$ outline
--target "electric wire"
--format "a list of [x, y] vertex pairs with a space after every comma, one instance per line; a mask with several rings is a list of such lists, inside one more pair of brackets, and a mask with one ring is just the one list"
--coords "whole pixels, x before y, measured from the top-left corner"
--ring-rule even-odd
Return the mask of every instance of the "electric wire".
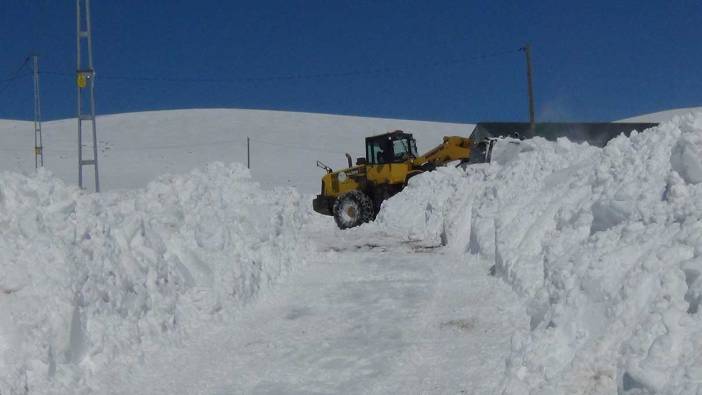
[[[267, 76], [253, 77], [207, 77], [203, 78], [195, 77], [144, 76], [112, 75], [98, 75], [95, 77], [105, 80], [119, 80], [139, 82], [199, 83], [252, 83], [275, 82], [302, 80], [311, 80], [330, 79], [395, 73], [422, 69], [471, 63], [487, 59], [518, 53], [522, 48], [487, 53], [471, 57], [409, 63], [403, 65], [334, 71], [314, 73], [293, 73]], [[39, 72], [41, 74], [70, 77], [75, 77], [75, 72], [66, 72], [50, 70]]]
[[335, 151], [319, 147], [294, 145], [267, 141], [251, 138], [250, 139], [251, 141], [274, 146], [278, 146], [300, 150], [304, 151], [321, 152], [334, 153], [341, 154], [345, 154], [345, 152]]
[[12, 82], [18, 79], [22, 78], [26, 76], [31, 75], [31, 72], [23, 73], [24, 69], [28, 67], [29, 56], [24, 61], [15, 71], [10, 74], [10, 76], [0, 80], [0, 84], [4, 84], [0, 88], [0, 93], [4, 92], [4, 91], [10, 87]]
[[[246, 143], [240, 139], [223, 139], [218, 140], [196, 143], [179, 144], [151, 145], [135, 147], [116, 148], [110, 149], [116, 152], [145, 151], [153, 151], [175, 149], [185, 149], [193, 147], [216, 146], [220, 146], [224, 144], [234, 145], [242, 148], [246, 148]], [[283, 147], [295, 150], [341, 154], [345, 154], [345, 152], [330, 150], [324, 148], [311, 146], [304, 146], [289, 144], [272, 142], [258, 139], [250, 138], [250, 141], [267, 145]], [[2, 147], [0, 152], [13, 152], [24, 151], [24, 148], [14, 147]], [[76, 153], [78, 149], [53, 149], [52, 152]]]

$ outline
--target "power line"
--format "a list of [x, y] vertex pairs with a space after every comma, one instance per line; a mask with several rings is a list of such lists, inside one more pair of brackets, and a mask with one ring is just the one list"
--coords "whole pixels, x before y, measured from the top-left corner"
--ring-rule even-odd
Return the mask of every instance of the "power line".
[[[184, 149], [193, 147], [216, 146], [220, 146], [224, 144], [231, 144], [243, 148], [245, 143], [240, 139], [222, 139], [197, 143], [170, 144], [160, 145], [150, 145], [135, 147], [128, 147], [115, 149], [115, 152], [151, 151], [174, 149]], [[303, 146], [291, 144], [279, 143], [251, 138], [251, 141], [267, 145], [278, 146], [295, 150], [343, 154], [346, 152], [330, 150], [324, 148], [311, 146]], [[26, 148], [12, 147], [0, 149], [1, 152], [13, 152], [24, 151]], [[60, 152], [75, 153], [77, 149], [53, 149], [52, 152]]]
[[324, 148], [307, 146], [303, 146], [272, 142], [256, 139], [251, 138], [251, 141], [269, 145], [278, 146], [300, 150], [306, 151], [319, 152], [336, 153], [341, 154], [345, 154], [345, 152], [336, 151], [330, 150]]
[[0, 82], [10, 82], [15, 80], [32, 74], [31, 69], [28, 70], [28, 71], [22, 74], [18, 74], [8, 78], [0, 80]]
[[[189, 77], [147, 76], [109, 75], [100, 75], [99, 78], [106, 80], [119, 80], [141, 82], [163, 82], [186, 83], [253, 83], [282, 81], [328, 79], [373, 75], [390, 74], [399, 72], [438, 67], [472, 63], [487, 59], [518, 53], [522, 48], [481, 54], [477, 56], [433, 61], [408, 63], [404, 65], [383, 67], [379, 67], [315, 73], [295, 73], [256, 77], [213, 77], [201, 78]], [[42, 74], [71, 77], [75, 77], [75, 73], [56, 71], [43, 71]]]
[[4, 92], [5, 90], [9, 88], [12, 82], [20, 78], [28, 76], [32, 74], [31, 71], [22, 74], [21, 72], [27, 67], [30, 58], [28, 56], [24, 61], [15, 71], [10, 74], [10, 76], [3, 79], [0, 79], [0, 83], [5, 83], [0, 89], [0, 93]]
[[19, 73], [27, 66], [30, 58], [26, 57], [22, 64], [17, 68], [14, 72], [10, 73], [11, 76], [0, 80], [0, 82], [4, 82], [11, 81], [18, 78], [19, 77]]

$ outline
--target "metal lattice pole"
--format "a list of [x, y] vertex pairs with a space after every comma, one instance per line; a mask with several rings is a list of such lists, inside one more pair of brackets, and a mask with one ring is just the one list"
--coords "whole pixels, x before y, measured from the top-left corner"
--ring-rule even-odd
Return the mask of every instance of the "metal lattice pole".
[[[95, 191], [99, 193], [98, 151], [97, 148], [97, 138], [95, 116], [94, 81], [95, 77], [95, 71], [93, 67], [91, 22], [90, 11], [90, 0], [76, 0], [77, 54], [77, 103], [78, 137], [78, 172], [79, 186], [83, 189], [83, 166], [94, 166]], [[92, 134], [92, 159], [84, 159], [83, 154], [83, 122], [89, 123]], [[86, 45], [87, 59], [87, 64], [86, 66], [81, 48], [84, 41]], [[87, 103], [84, 102], [84, 89], [87, 89]], [[86, 112], [84, 104], [88, 107]]]
[[41, 117], [40, 89], [39, 82], [39, 76], [38, 55], [33, 55], [33, 70], [34, 92], [34, 142], [35, 164], [35, 168], [42, 167], [44, 166], [43, 144], [42, 138]]

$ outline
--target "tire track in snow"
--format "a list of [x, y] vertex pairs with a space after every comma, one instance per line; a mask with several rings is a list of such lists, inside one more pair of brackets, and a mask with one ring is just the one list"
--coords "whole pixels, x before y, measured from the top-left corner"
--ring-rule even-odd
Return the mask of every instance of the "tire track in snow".
[[[513, 307], [519, 305], [511, 290], [499, 280], [489, 277], [486, 264], [466, 262], [465, 257], [443, 253], [443, 249], [417, 246], [380, 235], [365, 235], [361, 232], [340, 232], [335, 229], [322, 232], [318, 229], [311, 237], [317, 238], [318, 258], [289, 276], [268, 298], [249, 306], [232, 325], [206, 329], [182, 349], [155, 351], [147, 357], [142, 366], [132, 368], [129, 374], [115, 370], [111, 376], [106, 375], [96, 392], [117, 393], [185, 394], [280, 393], [483, 393], [495, 389], [504, 375], [504, 361], [509, 352], [509, 336], [519, 325], [528, 326], [527, 318]], [[501, 308], [501, 304], [512, 306], [512, 310]]]

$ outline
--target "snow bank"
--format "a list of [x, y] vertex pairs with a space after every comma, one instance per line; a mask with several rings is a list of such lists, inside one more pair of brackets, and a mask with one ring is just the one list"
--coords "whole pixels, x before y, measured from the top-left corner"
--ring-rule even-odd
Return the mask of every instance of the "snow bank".
[[130, 364], [147, 348], [176, 344], [181, 337], [205, 322], [230, 318], [237, 309], [301, 259], [306, 245], [298, 234], [306, 213], [300, 205], [307, 205], [294, 190], [286, 189], [262, 191], [243, 166], [215, 164], [182, 176], [167, 176], [149, 184], [145, 190], [97, 195], [83, 193], [45, 172], [29, 177], [13, 173], [0, 173], [0, 361], [0, 393], [75, 393], [77, 388], [89, 386], [89, 377], [108, 363], [119, 362]]
[[[460, 252], [475, 254], [494, 262], [493, 273], [503, 278], [523, 299], [532, 324], [530, 333], [515, 333], [502, 390], [507, 394], [616, 393], [702, 393], [702, 318], [699, 311], [702, 298], [702, 118], [702, 113], [677, 118], [656, 128], [612, 140], [603, 150], [562, 140], [554, 143], [536, 139], [520, 144], [516, 156], [498, 154], [498, 163], [468, 167], [466, 171], [448, 169], [414, 178], [405, 192], [387, 201], [375, 225], [409, 238], [434, 240]], [[502, 149], [515, 150], [516, 145], [502, 144]]]

